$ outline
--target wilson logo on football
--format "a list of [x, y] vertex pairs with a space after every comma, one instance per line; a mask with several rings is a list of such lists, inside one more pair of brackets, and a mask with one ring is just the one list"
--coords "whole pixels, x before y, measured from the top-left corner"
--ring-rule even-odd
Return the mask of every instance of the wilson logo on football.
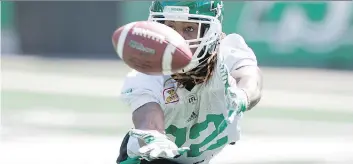
[[141, 51], [149, 54], [155, 54], [155, 50], [151, 48], [147, 47], [146, 47], [141, 43], [137, 42], [133, 40], [130, 40], [129, 45], [130, 47]]

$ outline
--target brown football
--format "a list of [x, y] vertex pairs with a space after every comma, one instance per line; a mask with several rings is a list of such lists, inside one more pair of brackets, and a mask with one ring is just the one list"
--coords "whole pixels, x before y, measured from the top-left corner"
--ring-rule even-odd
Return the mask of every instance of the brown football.
[[117, 29], [112, 36], [113, 45], [120, 58], [130, 67], [142, 73], [153, 75], [172, 74], [182, 69], [188, 65], [192, 59], [192, 53], [184, 38], [181, 35], [171, 28], [163, 24], [150, 21], [140, 21], [127, 24]]

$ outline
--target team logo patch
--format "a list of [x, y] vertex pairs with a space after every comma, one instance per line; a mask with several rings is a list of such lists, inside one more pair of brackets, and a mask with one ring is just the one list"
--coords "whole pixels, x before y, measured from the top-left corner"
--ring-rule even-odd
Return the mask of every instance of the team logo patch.
[[179, 98], [175, 90], [174, 91], [174, 87], [170, 87], [172, 88], [168, 88], [164, 89], [163, 93], [164, 101], [165, 99], [165, 104], [174, 103], [179, 101]]

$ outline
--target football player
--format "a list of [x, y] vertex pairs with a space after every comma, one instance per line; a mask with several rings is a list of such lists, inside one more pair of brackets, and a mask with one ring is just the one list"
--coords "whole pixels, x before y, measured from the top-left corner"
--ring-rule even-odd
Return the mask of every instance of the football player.
[[127, 75], [123, 87], [122, 98], [132, 109], [133, 115], [132, 119], [134, 126], [125, 137], [120, 148], [120, 152], [117, 162], [121, 164], [154, 163], [171, 163], [206, 164], [227, 145], [236, 143], [239, 139], [239, 132], [238, 122], [244, 112], [249, 110], [255, 106], [261, 98], [262, 82], [261, 72], [257, 65], [257, 60], [252, 50], [247, 45], [242, 37], [237, 34], [230, 34], [226, 36], [222, 31], [223, 5], [222, 1], [200, 0], [176, 1], [165, 0], [152, 2], [148, 20], [162, 23], [172, 28], [184, 37], [193, 53], [193, 59], [187, 67], [172, 75], [153, 76], [133, 71]]

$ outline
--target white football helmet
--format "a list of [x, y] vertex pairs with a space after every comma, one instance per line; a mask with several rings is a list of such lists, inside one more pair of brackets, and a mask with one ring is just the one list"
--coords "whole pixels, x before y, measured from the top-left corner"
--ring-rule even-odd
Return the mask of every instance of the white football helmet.
[[189, 71], [195, 68], [204, 62], [206, 62], [208, 57], [215, 52], [221, 36], [222, 34], [222, 25], [223, 13], [222, 15], [223, 2], [217, 0], [213, 1], [209, 0], [198, 0], [180, 1], [159, 0], [153, 1], [150, 8], [149, 21], [156, 21], [162, 23], [167, 20], [175, 21], [190, 22], [198, 23], [199, 25], [197, 38], [186, 41], [190, 48], [196, 48], [196, 49], [193, 55], [192, 60], [188, 66], [178, 72], [179, 73], [184, 73]]

